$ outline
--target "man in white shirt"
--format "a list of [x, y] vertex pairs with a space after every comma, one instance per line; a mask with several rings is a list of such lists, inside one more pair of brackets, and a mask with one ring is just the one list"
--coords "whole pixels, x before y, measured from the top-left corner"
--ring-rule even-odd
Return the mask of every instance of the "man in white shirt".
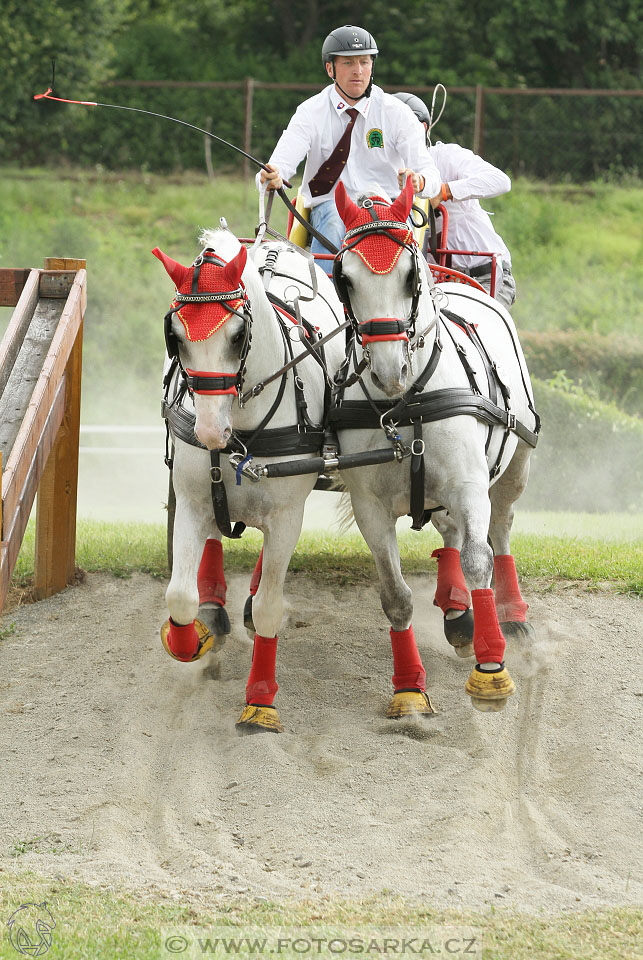
[[[334, 30], [323, 43], [322, 61], [332, 84], [300, 105], [280, 138], [265, 170], [257, 174], [257, 182], [266, 184], [268, 189], [279, 189], [295, 172], [302, 159], [306, 158], [302, 184], [302, 195], [306, 206], [311, 208], [311, 225], [340, 248], [346, 228], [336, 212], [333, 193], [339, 179], [353, 199], [366, 192], [376, 192], [390, 199], [397, 194], [406, 176], [412, 177], [415, 194], [431, 198], [440, 190], [440, 177], [426, 147], [425, 139], [409, 107], [373, 84], [373, 67], [378, 49], [372, 36], [363, 28], [347, 25]], [[314, 237], [310, 248], [313, 253], [323, 253], [327, 251]]]
[[[511, 190], [511, 180], [506, 174], [469, 150], [457, 144], [437, 142], [434, 146], [429, 146], [429, 152], [439, 171], [442, 182], [440, 190], [431, 201], [433, 206], [444, 203], [449, 215], [448, 236], [448, 248], [456, 250], [477, 250], [498, 254], [495, 297], [509, 309], [515, 301], [516, 289], [511, 269], [511, 255], [503, 240], [493, 227], [490, 215], [481, 206], [478, 200], [498, 196]], [[473, 277], [489, 292], [491, 281], [491, 260], [454, 253], [452, 257], [452, 267]], [[431, 121], [430, 111], [419, 97], [408, 93], [398, 93], [393, 95], [410, 107], [424, 128], [428, 146]]]

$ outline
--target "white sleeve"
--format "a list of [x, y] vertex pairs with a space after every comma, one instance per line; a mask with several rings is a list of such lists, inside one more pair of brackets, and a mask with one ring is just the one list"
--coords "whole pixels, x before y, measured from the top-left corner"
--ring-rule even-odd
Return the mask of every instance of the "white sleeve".
[[398, 126], [397, 137], [398, 149], [407, 167], [423, 176], [425, 181], [424, 189], [418, 196], [431, 198], [438, 194], [441, 187], [442, 179], [434, 161], [430, 155], [426, 146], [424, 129], [410, 109], [404, 105], [410, 116], [408, 124], [403, 112], [397, 113]]
[[[308, 154], [312, 140], [312, 125], [307, 116], [307, 111], [300, 106], [283, 132], [268, 162], [270, 164], [277, 167], [283, 179], [290, 180], [295, 173], [300, 163]], [[260, 174], [257, 174], [256, 181], [258, 187], [260, 183]]]
[[[444, 151], [437, 153], [438, 166], [442, 173], [442, 180], [448, 183], [453, 199], [458, 201], [496, 197], [511, 190], [511, 180], [505, 173], [471, 151], [456, 144], [445, 145]], [[442, 153], [444, 154], [444, 167], [442, 160]]]

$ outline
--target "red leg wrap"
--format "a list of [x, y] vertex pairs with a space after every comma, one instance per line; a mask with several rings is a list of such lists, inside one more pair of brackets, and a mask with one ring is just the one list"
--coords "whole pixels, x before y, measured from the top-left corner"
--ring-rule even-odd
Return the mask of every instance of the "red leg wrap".
[[392, 679], [395, 691], [414, 689], [418, 689], [424, 692], [426, 688], [426, 675], [416, 643], [413, 627], [411, 626], [403, 631], [395, 631], [391, 628], [390, 633], [394, 665], [394, 673]]
[[185, 661], [190, 661], [198, 647], [199, 640], [197, 632], [193, 622], [186, 625], [177, 625], [170, 617], [170, 628], [167, 639], [168, 646], [174, 655], [179, 659]]
[[278, 637], [268, 638], [255, 634], [252, 663], [246, 687], [246, 699], [249, 704], [272, 706], [278, 688], [275, 678], [275, 671]]
[[209, 537], [206, 541], [199, 568], [197, 579], [200, 603], [215, 603], [221, 606], [225, 605], [227, 587], [224, 574], [223, 551], [221, 541]]
[[526, 615], [529, 606], [523, 599], [520, 591], [514, 558], [512, 555], [500, 555], [494, 557], [495, 588], [496, 604], [499, 622], [526, 622]]
[[444, 614], [449, 610], [467, 610], [471, 605], [471, 598], [460, 564], [460, 553], [457, 549], [444, 547], [434, 550], [431, 556], [438, 559], [438, 571], [436, 592], [433, 603], [441, 608]]
[[473, 606], [474, 628], [473, 645], [477, 663], [503, 663], [506, 643], [498, 621], [493, 590], [489, 589], [474, 589], [471, 594]]
[[263, 548], [262, 548], [250, 581], [250, 595], [254, 596], [257, 592], [260, 583], [262, 572]]

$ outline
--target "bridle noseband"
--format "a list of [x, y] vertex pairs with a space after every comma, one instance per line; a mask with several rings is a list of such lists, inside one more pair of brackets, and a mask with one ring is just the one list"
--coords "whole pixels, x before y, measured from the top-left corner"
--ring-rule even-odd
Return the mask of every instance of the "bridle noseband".
[[[172, 305], [164, 318], [164, 329], [167, 353], [174, 365], [178, 365], [185, 387], [189, 394], [212, 395], [237, 395], [242, 390], [247, 358], [251, 342], [252, 315], [250, 302], [243, 282], [233, 291], [198, 291], [198, 283], [201, 268], [204, 262], [225, 268], [226, 264], [211, 248], [206, 248], [196, 259], [192, 265], [193, 273], [190, 294], [177, 293]], [[186, 304], [211, 303], [225, 303], [228, 311], [242, 319], [244, 323], [243, 341], [241, 346], [239, 367], [236, 373], [226, 373], [207, 371], [198, 371], [183, 367], [179, 350], [180, 340], [171, 328], [174, 315]], [[232, 302], [242, 300], [241, 309], [234, 307]]]
[[[406, 235], [409, 231], [408, 223], [383, 219], [378, 219], [375, 204], [389, 208], [384, 201], [367, 198], [362, 203], [362, 207], [368, 210], [372, 220], [347, 231], [342, 248], [335, 258], [333, 269], [333, 279], [339, 296], [356, 331], [358, 339], [364, 346], [371, 342], [401, 340], [408, 341], [414, 338], [422, 284], [422, 275], [419, 264], [417, 244], [414, 239], [410, 241], [400, 239], [390, 231], [404, 231]], [[366, 237], [371, 237], [375, 235], [383, 235], [411, 253], [413, 261], [413, 286], [409, 316], [405, 319], [385, 317], [375, 318], [361, 322], [355, 317], [346, 281], [342, 269], [343, 257], [347, 251], [352, 250]]]

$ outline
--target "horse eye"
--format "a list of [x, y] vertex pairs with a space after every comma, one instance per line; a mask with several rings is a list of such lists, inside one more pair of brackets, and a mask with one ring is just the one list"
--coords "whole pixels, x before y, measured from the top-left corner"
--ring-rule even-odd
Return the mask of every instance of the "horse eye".
[[237, 333], [234, 334], [230, 341], [233, 346], [237, 346], [241, 344], [244, 336], [244, 330], [240, 329]]

